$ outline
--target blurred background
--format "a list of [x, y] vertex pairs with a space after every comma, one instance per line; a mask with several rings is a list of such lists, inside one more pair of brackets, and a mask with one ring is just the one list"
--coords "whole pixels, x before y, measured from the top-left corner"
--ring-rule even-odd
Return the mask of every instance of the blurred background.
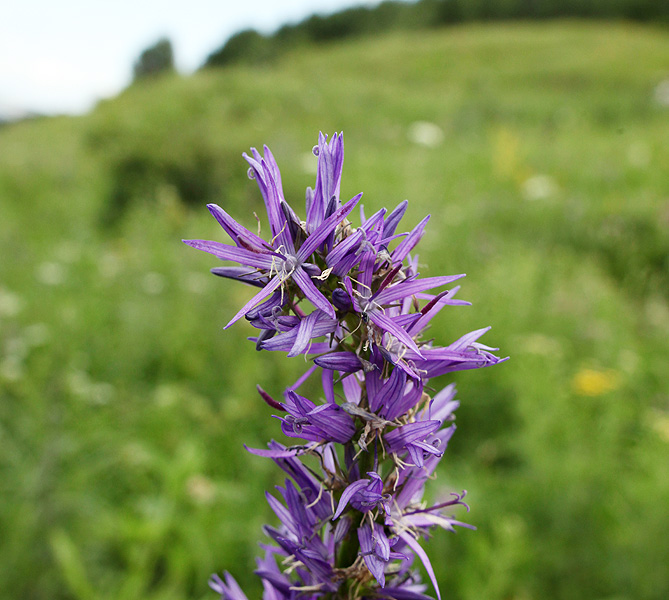
[[[43, 62], [21, 62], [28, 52], [4, 39], [0, 76], [0, 319], [0, 598], [46, 600], [213, 598], [206, 584], [210, 572], [230, 570], [252, 600], [262, 592], [252, 572], [263, 522], [275, 522], [262, 493], [282, 481], [272, 462], [246, 454], [241, 444], [259, 447], [282, 434], [254, 390], [257, 383], [276, 395], [304, 370], [304, 360], [256, 353], [244, 322], [223, 333], [222, 327], [253, 292], [208, 274], [216, 259], [181, 245], [181, 238], [226, 239], [204, 205], [215, 201], [251, 229], [264, 208], [256, 185], [247, 179], [241, 152], [268, 143], [282, 170], [285, 196], [299, 211], [306, 186], [314, 184], [316, 160], [310, 152], [320, 131], [346, 133], [342, 198], [363, 191], [366, 213], [410, 199], [405, 228], [433, 214], [419, 252], [423, 275], [468, 273], [459, 296], [474, 303], [442, 312], [431, 334], [445, 344], [476, 328], [493, 325], [483, 341], [512, 359], [501, 366], [441, 378], [459, 385], [457, 430], [430, 493], [466, 488], [472, 511], [463, 517], [479, 531], [440, 532], [426, 544], [446, 598], [453, 600], [661, 600], [669, 597], [669, 369], [669, 36], [667, 3], [651, 0], [490, 0], [422, 0], [379, 3], [294, 2], [286, 12], [257, 6], [253, 16], [232, 17], [228, 7], [200, 11], [201, 46], [188, 45], [154, 2], [152, 20], [90, 5], [80, 12], [62, 3], [2, 21]], [[88, 35], [75, 52], [98, 61], [84, 88], [55, 69], [71, 24]], [[105, 23], [110, 45], [126, 30], [135, 32], [113, 64], [97, 52]], [[47, 85], [31, 96], [17, 82], [29, 80]], [[71, 99], [56, 94], [56, 87], [80, 90]], [[40, 63], [51, 79], [41, 80], [33, 65]]]

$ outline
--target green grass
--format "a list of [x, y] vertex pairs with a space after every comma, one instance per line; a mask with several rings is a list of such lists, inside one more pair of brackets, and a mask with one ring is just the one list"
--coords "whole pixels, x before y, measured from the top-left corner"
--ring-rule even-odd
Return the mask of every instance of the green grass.
[[[475, 305], [443, 312], [433, 334], [445, 343], [478, 326], [494, 325], [485, 341], [513, 359], [493, 369], [459, 374], [458, 430], [431, 491], [468, 488], [475, 531], [436, 535], [428, 544], [446, 598], [474, 600], [584, 599], [659, 600], [668, 597], [669, 413], [669, 170], [669, 108], [658, 103], [653, 91], [669, 74], [669, 36], [664, 29], [605, 23], [560, 22], [459, 27], [419, 33], [401, 33], [288, 55], [272, 68], [239, 67], [137, 85], [83, 117], [42, 119], [0, 129], [0, 597], [54, 600], [212, 598], [205, 584], [211, 571], [231, 570], [253, 599], [261, 593], [252, 571], [263, 522], [273, 520], [262, 493], [281, 481], [271, 463], [246, 454], [241, 443], [258, 446], [281, 434], [254, 390], [256, 382], [276, 394], [305, 368], [302, 360], [259, 354], [244, 339], [252, 330], [242, 323], [223, 333], [222, 328], [250, 291], [207, 275], [213, 260], [180, 244], [180, 238], [224, 239], [202, 204], [215, 200], [251, 228], [263, 205], [254, 183], [247, 180], [241, 151], [268, 143], [282, 168], [285, 194], [297, 207], [314, 178], [306, 157], [319, 131], [345, 130], [344, 197], [363, 191], [366, 212], [410, 199], [407, 226], [432, 213], [420, 256], [426, 275], [467, 272], [460, 295]], [[410, 141], [408, 134], [416, 120], [437, 124], [444, 140], [432, 149]], [[190, 209], [179, 196], [198, 200]]]

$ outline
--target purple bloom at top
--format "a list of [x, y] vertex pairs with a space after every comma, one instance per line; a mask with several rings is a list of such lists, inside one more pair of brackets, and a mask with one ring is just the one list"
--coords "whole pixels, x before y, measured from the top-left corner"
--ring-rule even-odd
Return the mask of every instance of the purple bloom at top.
[[[265, 157], [252, 148], [253, 157], [243, 154], [250, 166], [248, 175], [256, 180], [264, 200], [272, 237], [270, 241], [264, 240], [238, 223], [220, 206], [213, 204], [208, 205], [209, 210], [233, 241], [234, 245], [204, 240], [183, 240], [190, 246], [210, 253], [223, 260], [234, 261], [249, 269], [246, 273], [239, 271], [217, 271], [218, 275], [229, 276], [257, 286], [262, 281], [264, 287], [226, 324], [227, 328], [277, 291], [293, 281], [309, 301], [329, 316], [335, 319], [335, 310], [330, 301], [320, 290], [312, 278], [322, 276], [321, 269], [311, 262], [312, 257], [325, 242], [332, 241], [337, 228], [353, 209], [363, 194], [358, 194], [341, 207], [339, 201], [339, 179], [343, 157], [339, 159], [339, 147], [343, 153], [343, 141], [341, 136], [334, 136], [332, 148], [323, 142], [319, 148], [319, 174], [316, 190], [312, 195], [305, 231], [284, 197], [279, 169], [269, 149], [264, 147]], [[332, 194], [326, 200], [323, 193]]]

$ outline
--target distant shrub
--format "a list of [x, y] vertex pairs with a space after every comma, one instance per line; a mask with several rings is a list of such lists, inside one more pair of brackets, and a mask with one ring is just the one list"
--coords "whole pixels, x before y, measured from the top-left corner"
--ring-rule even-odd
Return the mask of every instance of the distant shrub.
[[134, 78], [135, 81], [160, 74], [174, 71], [174, 55], [171, 43], [167, 38], [162, 38], [153, 45], [143, 51], [135, 63], [133, 68]]
[[165, 186], [171, 187], [184, 204], [200, 206], [216, 198], [219, 187], [215, 179], [213, 159], [205, 154], [196, 152], [184, 160], [172, 160], [157, 156], [130, 154], [119, 158], [110, 165], [110, 185], [107, 204], [101, 219], [107, 224], [112, 224], [118, 221], [134, 201], [154, 200]]
[[136, 92], [142, 97], [162, 97], [165, 92], [159, 84], [146, 90], [129, 91], [128, 96], [132, 98], [122, 111], [109, 106], [98, 109], [87, 139], [89, 152], [97, 156], [105, 173], [104, 203], [100, 216], [101, 225], [107, 226], [117, 224], [135, 206], [142, 203], [155, 204], [174, 199], [183, 206], [202, 205], [211, 202], [217, 202], [230, 185], [242, 184], [245, 180], [245, 170], [236, 168], [239, 162], [238, 152], [230, 153], [209, 132], [202, 119], [203, 102], [196, 98], [170, 96], [170, 100], [162, 104], [154, 98], [148, 113], [140, 109], [143, 105], [132, 97]]
[[205, 66], [222, 66], [233, 63], [242, 62], [248, 62], [255, 63], [264, 62], [270, 59], [273, 53], [272, 51], [273, 43], [268, 37], [264, 36], [254, 29], [247, 29], [233, 35], [220, 49], [209, 55], [205, 62]]

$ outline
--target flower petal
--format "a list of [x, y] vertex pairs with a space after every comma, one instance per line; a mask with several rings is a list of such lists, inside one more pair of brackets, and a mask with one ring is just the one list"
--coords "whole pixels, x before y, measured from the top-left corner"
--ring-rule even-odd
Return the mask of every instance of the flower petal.
[[304, 352], [312, 338], [312, 334], [320, 311], [312, 311], [306, 318], [302, 319], [297, 329], [297, 334], [293, 345], [286, 357], [294, 357]]
[[310, 277], [300, 265], [296, 266], [291, 275], [306, 297], [315, 306], [323, 311], [329, 316], [334, 319], [336, 316], [334, 308], [323, 294], [315, 285]]
[[226, 571], [224, 574], [225, 582], [216, 574], [212, 575], [209, 581], [209, 586], [215, 591], [220, 594], [223, 600], [247, 600], [247, 598], [233, 577]]
[[378, 310], [371, 310], [368, 314], [370, 320], [381, 329], [391, 334], [403, 343], [409, 348], [415, 352], [418, 356], [422, 356], [413, 338], [402, 328], [394, 323], [392, 319]]
[[270, 249], [269, 245], [261, 238], [241, 225], [234, 219], [223, 209], [219, 206], [215, 204], [208, 204], [207, 207], [212, 215], [231, 238], [239, 247], [241, 239], [246, 247], [251, 246], [258, 250], [263, 251]]
[[419, 242], [424, 232], [425, 227], [431, 215], [427, 215], [395, 249], [392, 253], [393, 264], [401, 263], [404, 259], [413, 249]]
[[329, 235], [353, 209], [363, 195], [361, 193], [355, 196], [333, 214], [323, 221], [309, 236], [296, 254], [300, 262], [304, 262], [310, 257]]
[[387, 287], [373, 297], [374, 301], [382, 305], [403, 299], [426, 290], [445, 285], [465, 276], [463, 273], [458, 275], [433, 277], [420, 279], [415, 279], [411, 281], [404, 281]]
[[363, 368], [363, 366], [358, 356], [352, 352], [332, 352], [318, 357], [314, 358], [314, 363], [323, 368], [333, 370], [349, 373], [357, 372]]
[[385, 563], [374, 551], [375, 543], [370, 526], [366, 524], [358, 529], [358, 535], [360, 546], [365, 564], [382, 588], [385, 586]]
[[369, 484], [369, 480], [365, 479], [361, 479], [352, 483], [346, 488], [342, 494], [337, 508], [331, 520], [335, 520], [339, 517], [355, 494]]
[[258, 304], [270, 296], [283, 282], [283, 278], [277, 275], [255, 296], [240, 309], [237, 313], [224, 328], [225, 329], [229, 328], [234, 323], [250, 311]]
[[241, 267], [215, 267], [209, 270], [211, 273], [220, 277], [231, 279], [257, 287], [264, 287], [267, 282], [267, 277], [253, 268], [240, 266]]
[[408, 200], [404, 200], [393, 210], [385, 221], [384, 225], [383, 232], [384, 237], [389, 237], [393, 235], [395, 231], [397, 226], [404, 215], [406, 211], [408, 204]]
[[441, 600], [440, 592], [436, 577], [430, 561], [427, 555], [416, 539], [407, 532], [398, 532], [399, 537], [419, 556], [434, 587], [437, 595], [438, 600]]

